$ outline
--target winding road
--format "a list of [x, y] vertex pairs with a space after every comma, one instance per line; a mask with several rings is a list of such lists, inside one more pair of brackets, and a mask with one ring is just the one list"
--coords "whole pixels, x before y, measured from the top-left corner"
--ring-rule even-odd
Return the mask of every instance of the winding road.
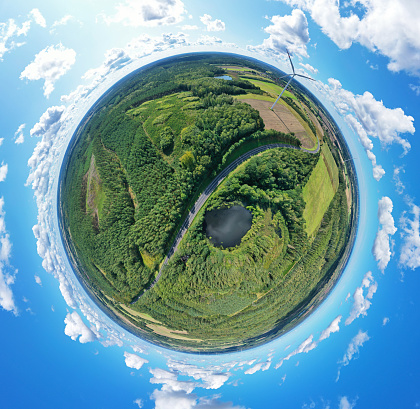
[[156, 285], [160, 278], [164, 268], [168, 263], [173, 254], [177, 251], [179, 245], [188, 229], [192, 223], [195, 217], [205, 203], [208, 198], [226, 177], [241, 164], [253, 156], [270, 149], [285, 147], [313, 154], [319, 153], [320, 147], [320, 143], [317, 137], [317, 145], [316, 149], [312, 150], [301, 148], [288, 144], [276, 143], [264, 145], [251, 150], [242, 155], [231, 163], [216, 176], [199, 197], [186, 217], [174, 241], [161, 266], [158, 274], [150, 287], [136, 297], [130, 304], [134, 304], [147, 291], [151, 289]]

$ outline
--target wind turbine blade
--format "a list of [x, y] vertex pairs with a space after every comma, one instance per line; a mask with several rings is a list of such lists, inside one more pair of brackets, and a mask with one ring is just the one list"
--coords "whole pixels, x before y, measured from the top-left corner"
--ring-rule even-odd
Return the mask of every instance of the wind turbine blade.
[[294, 77], [294, 74], [289, 80], [285, 87], [284, 87], [282, 91], [270, 109], [273, 110], [274, 107], [283, 94], [286, 90], [288, 86]]
[[308, 79], [313, 81], [317, 81], [316, 80], [310, 77], [304, 75], [298, 74], [294, 74], [297, 76]]
[[295, 71], [294, 66], [292, 62], [290, 54], [288, 50], [286, 50], [289, 58], [289, 60], [291, 64], [293, 72], [294, 75], [295, 73]]
[[292, 75], [294, 74], [287, 74], [285, 75], [278, 78], [279, 79], [281, 79]]

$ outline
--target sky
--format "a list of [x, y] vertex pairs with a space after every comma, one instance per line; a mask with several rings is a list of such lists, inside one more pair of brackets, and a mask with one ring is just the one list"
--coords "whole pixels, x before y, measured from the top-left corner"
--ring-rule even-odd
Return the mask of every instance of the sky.
[[[5, 1], [0, 3], [0, 271], [0, 408], [9, 409], [33, 407], [56, 408], [256, 409], [261, 408], [420, 408], [419, 299], [420, 234], [419, 144], [416, 132], [420, 118], [420, 12], [417, 0], [238, 0], [205, 2], [188, 0], [57, 1], [37, 0], [29, 3]], [[360, 222], [353, 252], [341, 279], [323, 304], [299, 326], [277, 340], [249, 351], [211, 356], [188, 355], [158, 348], [131, 335], [104, 316], [81, 289], [70, 268], [58, 236], [56, 215], [56, 184], [62, 158], [71, 135], [86, 111], [105, 90], [132, 70], [164, 57], [193, 51], [224, 51], [250, 56], [272, 64], [288, 72], [285, 50], [291, 51], [296, 68], [317, 80], [302, 82], [322, 101], [339, 125], [350, 148], [357, 169], [360, 192]]]

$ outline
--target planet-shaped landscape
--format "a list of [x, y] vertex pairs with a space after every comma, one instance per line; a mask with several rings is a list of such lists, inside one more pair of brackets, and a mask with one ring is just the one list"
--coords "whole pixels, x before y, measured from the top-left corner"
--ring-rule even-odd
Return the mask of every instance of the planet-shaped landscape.
[[254, 347], [280, 336], [304, 320], [326, 297], [340, 276], [352, 250], [358, 218], [358, 185], [352, 158], [339, 128], [327, 110], [311, 92], [293, 80], [285, 91], [290, 77], [272, 66], [248, 57], [223, 53], [195, 53], [164, 59], [133, 72], [108, 90], [93, 106], [80, 123], [70, 143], [61, 169], [59, 195], [59, 216], [62, 239], [77, 277], [96, 303], [113, 319], [134, 334], [155, 344], [180, 351], [205, 353], [230, 352]]

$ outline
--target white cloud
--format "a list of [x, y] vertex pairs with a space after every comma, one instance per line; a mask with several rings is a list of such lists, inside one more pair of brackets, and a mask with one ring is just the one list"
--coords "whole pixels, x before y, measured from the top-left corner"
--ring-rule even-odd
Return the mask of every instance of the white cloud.
[[33, 21], [37, 24], [45, 28], [45, 20], [41, 14], [38, 9], [33, 9], [29, 14], [27, 21], [26, 19], [19, 27], [14, 19], [10, 19], [6, 22], [0, 22], [0, 61], [2, 61], [4, 54], [11, 51], [16, 48], [21, 46], [25, 44], [24, 42], [19, 42], [17, 38], [24, 36], [26, 37], [30, 29], [31, 25]]
[[89, 70], [83, 75], [82, 79], [91, 79], [95, 77], [103, 77], [107, 75], [111, 71], [116, 68], [120, 68], [132, 61], [130, 57], [125, 50], [119, 48], [115, 48], [107, 51], [105, 55], [105, 59], [103, 63], [98, 68]]
[[373, 173], [376, 180], [378, 180], [386, 173], [383, 169], [376, 161], [376, 156], [372, 153], [373, 147], [372, 137], [379, 139], [382, 147], [385, 148], [392, 144], [396, 143], [401, 145], [405, 154], [410, 150], [411, 146], [407, 139], [401, 138], [401, 134], [409, 133], [414, 135], [415, 129], [413, 125], [414, 119], [413, 117], [405, 115], [404, 111], [400, 108], [391, 109], [384, 106], [382, 101], [377, 101], [370, 92], [365, 91], [363, 95], [356, 95], [351, 92], [344, 89], [339, 81], [331, 77], [326, 85], [318, 82], [319, 91], [325, 94], [334, 105], [339, 113], [343, 116], [348, 124], [359, 137], [360, 141], [373, 165]]
[[242, 406], [237, 406], [230, 402], [222, 402], [219, 395], [212, 397], [204, 397], [198, 398], [197, 394], [189, 394], [184, 391], [173, 391], [170, 387], [164, 387], [160, 390], [154, 390], [150, 397], [155, 401], [155, 409], [193, 409], [246, 409]]
[[66, 107], [62, 106], [51, 106], [43, 113], [38, 122], [33, 127], [30, 131], [30, 135], [38, 137], [48, 134], [55, 133], [59, 130], [60, 126], [60, 120]]
[[176, 392], [182, 391], [190, 394], [194, 389], [197, 385], [196, 382], [188, 381], [179, 381], [176, 373], [172, 372], [159, 368], [152, 369], [148, 369], [153, 376], [149, 381], [153, 384], [163, 384], [164, 387]]
[[378, 203], [378, 218], [381, 226], [378, 230], [372, 250], [373, 255], [378, 263], [378, 268], [383, 272], [390, 260], [391, 256], [391, 251], [390, 236], [394, 235], [397, 230], [394, 224], [394, 220], [392, 216], [393, 204], [389, 197], [382, 197]]
[[336, 381], [338, 381], [340, 376], [341, 366], [347, 366], [353, 358], [353, 357], [359, 353], [359, 349], [364, 345], [364, 343], [370, 339], [367, 332], [363, 332], [362, 330], [359, 330], [358, 334], [354, 337], [352, 339], [348, 346], [348, 347], [342, 359], [339, 363], [340, 365]]
[[355, 407], [356, 403], [356, 401], [354, 401], [350, 403], [347, 397], [345, 396], [344, 396], [340, 398], [339, 403], [339, 409], [352, 409]]
[[313, 341], [313, 335], [311, 334], [308, 338], [299, 345], [296, 349], [291, 352], [284, 358], [278, 363], [276, 364], [275, 369], [277, 369], [282, 366], [283, 362], [288, 360], [292, 357], [298, 354], [303, 353], [307, 353], [313, 349], [317, 347], [317, 343]]
[[46, 27], [46, 21], [45, 19], [39, 10], [40, 9], [35, 8], [31, 10], [30, 14], [33, 18], [36, 24], [37, 24], [44, 28]]
[[3, 197], [0, 197], [0, 270], [0, 307], [17, 315], [18, 311], [16, 304], [15, 306], [14, 296], [11, 287], [14, 283], [17, 270], [14, 270], [9, 264], [9, 257], [10, 259], [12, 245], [9, 239], [9, 235], [6, 228], [5, 217], [6, 214], [4, 208], [5, 201]]
[[321, 27], [322, 31], [333, 40], [340, 49], [347, 49], [356, 41], [373, 52], [377, 52], [389, 58], [388, 69], [392, 71], [404, 70], [415, 75], [420, 75], [420, 27], [418, 23], [420, 19], [420, 8], [415, 0], [369, 0], [345, 2], [344, 7], [360, 5], [363, 7], [363, 15], [360, 19], [351, 9], [344, 11], [350, 15], [343, 17], [340, 12], [340, 3], [335, 0], [281, 0], [287, 4], [307, 10], [316, 23]]
[[34, 276], [35, 281], [38, 285], [42, 286], [42, 282], [41, 278], [37, 275]]
[[104, 16], [104, 19], [107, 24], [116, 23], [122, 23], [123, 25], [136, 27], [143, 26], [154, 27], [164, 25], [176, 24], [183, 20], [186, 12], [184, 4], [181, 0], [126, 0], [125, 3], [119, 3], [116, 7], [116, 14], [112, 16]]
[[318, 73], [318, 69], [315, 68], [309, 64], [308, 63], [304, 64], [303, 63], [300, 63], [298, 64], [302, 67], [306, 70], [315, 75], [316, 74]]
[[[361, 315], [366, 317], [367, 311], [371, 305], [371, 300], [373, 296], [377, 289], [377, 284], [374, 280], [371, 272], [370, 271], [365, 274], [361, 286], [356, 289], [353, 295], [354, 302], [348, 318], [347, 318], [344, 325], [349, 325], [357, 318]], [[364, 293], [364, 288], [367, 292], [365, 297]]]
[[27, 124], [21, 124], [18, 128], [14, 135], [14, 140], [16, 144], [22, 144], [24, 141], [24, 136], [23, 131], [26, 125]]
[[92, 342], [98, 339], [99, 335], [94, 329], [93, 327], [89, 328], [82, 320], [79, 314], [75, 311], [71, 312], [73, 313], [68, 313], [64, 321], [66, 325], [64, 330], [65, 334], [72, 338], [75, 342], [80, 335], [79, 342], [84, 343]]
[[390, 319], [388, 317], [384, 317], [382, 323], [383, 327], [384, 326], [388, 324]]
[[127, 366], [127, 367], [139, 370], [144, 364], [149, 362], [149, 361], [135, 354], [124, 352], [125, 362]]
[[420, 85], [409, 84], [409, 88], [418, 96], [420, 96]]
[[0, 146], [3, 144], [4, 138], [0, 138]]
[[392, 180], [396, 188], [396, 192], [399, 194], [402, 194], [405, 188], [405, 186], [401, 180], [400, 175], [401, 173], [405, 173], [404, 165], [400, 167], [394, 167], [393, 176]]
[[420, 207], [409, 201], [410, 211], [412, 215], [412, 219], [407, 218], [407, 212], [403, 213], [400, 219], [400, 227], [402, 231], [401, 235], [402, 239], [402, 245], [400, 253], [399, 262], [400, 267], [413, 269], [420, 267], [420, 216]]
[[63, 26], [68, 24], [70, 22], [75, 20], [75, 17], [71, 15], [65, 15], [65, 16], [58, 20], [57, 20], [52, 24], [50, 32], [54, 31], [55, 28], [59, 26]]
[[253, 374], [261, 370], [261, 371], [265, 371], [269, 369], [271, 365], [271, 359], [268, 360], [263, 362], [260, 362], [255, 365], [244, 372], [246, 374]]
[[24, 70], [20, 75], [20, 79], [37, 80], [44, 80], [44, 95], [48, 98], [51, 93], [54, 89], [55, 82], [67, 72], [73, 65], [76, 59], [76, 53], [73, 49], [64, 47], [61, 43], [55, 46], [49, 46], [39, 52], [34, 59]]
[[320, 336], [319, 341], [321, 341], [327, 339], [331, 334], [339, 331], [339, 324], [342, 318], [342, 316], [340, 315], [334, 319], [328, 327], [324, 330], [322, 332]]
[[138, 398], [139, 399], [137, 399], [134, 401], [132, 402], [137, 405], [139, 409], [143, 408], [143, 400]]
[[270, 20], [272, 24], [264, 29], [270, 36], [264, 40], [262, 44], [257, 46], [248, 46], [247, 48], [251, 51], [263, 53], [271, 55], [271, 57], [280, 55], [284, 56], [287, 50], [292, 53], [307, 58], [309, 57], [306, 46], [310, 40], [308, 28], [308, 23], [305, 15], [299, 8], [292, 11], [291, 15], [282, 16], [278, 15], [273, 16]]
[[219, 19], [212, 20], [212, 16], [208, 14], [204, 14], [203, 16], [200, 16], [200, 21], [206, 26], [206, 30], [209, 31], [224, 31], [225, 29], [225, 23]]
[[8, 164], [4, 164], [4, 162], [3, 161], [0, 167], [0, 182], [6, 181], [5, 180], [7, 176], [8, 170]]
[[231, 375], [229, 372], [221, 372], [220, 370], [212, 368], [206, 368], [200, 367], [183, 362], [173, 360], [169, 360], [167, 363], [168, 367], [177, 373], [187, 376], [191, 377], [197, 381], [201, 380], [201, 384], [197, 382], [195, 386], [204, 388], [205, 389], [218, 389], [222, 386], [227, 382]]

